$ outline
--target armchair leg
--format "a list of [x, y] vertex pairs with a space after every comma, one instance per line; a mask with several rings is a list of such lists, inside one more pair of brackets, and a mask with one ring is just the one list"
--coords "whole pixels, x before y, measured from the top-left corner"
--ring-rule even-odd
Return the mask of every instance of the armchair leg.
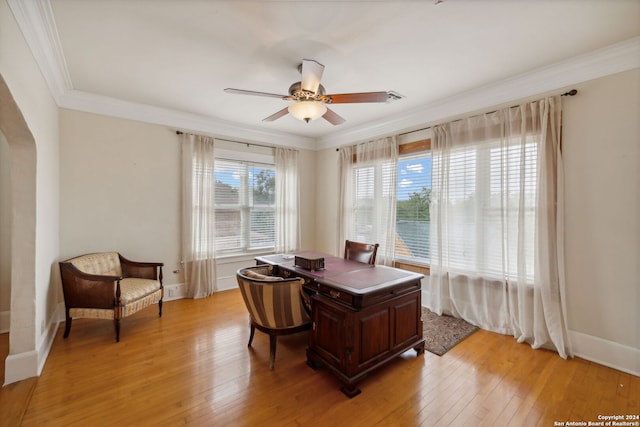
[[159, 309], [159, 317], [162, 317], [162, 306], [163, 302], [161, 298], [158, 303]]
[[250, 326], [250, 335], [248, 345], [250, 347], [252, 343], [254, 337], [255, 331], [255, 327], [252, 323]]
[[276, 350], [277, 340], [277, 336], [275, 335], [270, 335], [270, 358], [269, 369], [272, 370], [274, 369], [275, 361]]
[[114, 324], [116, 336], [116, 342], [119, 342], [120, 340], [120, 319], [114, 319]]
[[65, 324], [65, 329], [63, 337], [64, 338], [66, 339], [69, 335], [71, 327], [72, 322], [72, 318], [68, 315], [68, 310], [67, 313]]

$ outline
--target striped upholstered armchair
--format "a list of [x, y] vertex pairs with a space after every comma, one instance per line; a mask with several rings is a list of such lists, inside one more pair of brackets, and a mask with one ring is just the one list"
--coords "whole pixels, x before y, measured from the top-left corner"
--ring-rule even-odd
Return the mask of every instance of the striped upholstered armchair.
[[311, 328], [311, 320], [303, 305], [300, 294], [301, 287], [304, 283], [304, 279], [292, 278], [286, 279], [272, 275], [272, 266], [259, 266], [244, 268], [237, 271], [237, 281], [250, 316], [250, 335], [248, 346], [251, 346], [256, 328], [270, 336], [270, 357], [269, 368], [274, 369], [277, 339], [278, 335], [297, 333]]
[[120, 319], [133, 314], [154, 303], [158, 303], [160, 317], [162, 314], [162, 300], [163, 296], [162, 273], [163, 263], [130, 261], [115, 251], [82, 255], [59, 263], [65, 302], [66, 320], [64, 338], [69, 336], [73, 318], [93, 318], [114, 320], [116, 342], [120, 341]]

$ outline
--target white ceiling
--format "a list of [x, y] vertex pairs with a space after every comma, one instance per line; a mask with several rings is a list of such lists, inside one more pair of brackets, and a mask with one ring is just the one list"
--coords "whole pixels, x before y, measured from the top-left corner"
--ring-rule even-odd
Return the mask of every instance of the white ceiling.
[[[66, 107], [145, 120], [190, 130], [276, 142], [327, 145], [389, 129], [404, 130], [446, 116], [448, 106], [456, 99], [455, 113], [550, 90], [574, 83], [590, 53], [631, 42], [633, 54], [638, 52], [640, 29], [640, 0], [447, 0], [435, 6], [434, 1], [237, 1], [166, 0], [43, 0], [36, 7], [25, 0], [8, 0], [58, 103]], [[300, 78], [297, 67], [303, 58], [316, 60], [326, 66], [322, 82], [328, 93], [341, 93], [394, 90], [406, 98], [387, 104], [341, 104], [330, 107], [347, 121], [336, 127], [321, 119], [307, 124], [289, 115], [267, 124], [262, 119], [287, 106], [286, 100], [229, 94], [222, 90], [227, 87], [283, 94]], [[566, 72], [578, 75], [569, 80]]]

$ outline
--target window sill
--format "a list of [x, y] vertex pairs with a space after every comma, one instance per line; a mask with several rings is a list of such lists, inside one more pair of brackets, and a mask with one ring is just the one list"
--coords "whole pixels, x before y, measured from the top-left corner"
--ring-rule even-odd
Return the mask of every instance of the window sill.
[[228, 254], [220, 255], [216, 257], [216, 262], [220, 264], [229, 264], [231, 263], [252, 260], [257, 256], [270, 255], [276, 253], [272, 250], [266, 250], [264, 251], [258, 251], [239, 254]]
[[401, 269], [410, 271], [426, 275], [430, 275], [430, 267], [427, 265], [423, 265], [405, 261], [396, 260], [394, 263], [394, 267]]

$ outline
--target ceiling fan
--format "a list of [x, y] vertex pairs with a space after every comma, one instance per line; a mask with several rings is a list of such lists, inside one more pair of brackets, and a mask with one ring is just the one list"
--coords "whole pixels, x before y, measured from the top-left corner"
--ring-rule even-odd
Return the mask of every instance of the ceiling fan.
[[370, 92], [339, 94], [326, 94], [324, 88], [320, 82], [325, 67], [316, 61], [304, 59], [298, 68], [301, 74], [301, 81], [292, 84], [289, 89], [289, 95], [284, 95], [230, 88], [223, 89], [228, 93], [278, 98], [289, 101], [294, 101], [290, 105], [264, 119], [265, 122], [271, 122], [290, 113], [298, 119], [307, 122], [321, 117], [334, 125], [338, 125], [344, 122], [344, 118], [327, 108], [327, 104], [352, 103], [368, 103], [385, 102], [400, 99], [400, 95], [392, 91]]

